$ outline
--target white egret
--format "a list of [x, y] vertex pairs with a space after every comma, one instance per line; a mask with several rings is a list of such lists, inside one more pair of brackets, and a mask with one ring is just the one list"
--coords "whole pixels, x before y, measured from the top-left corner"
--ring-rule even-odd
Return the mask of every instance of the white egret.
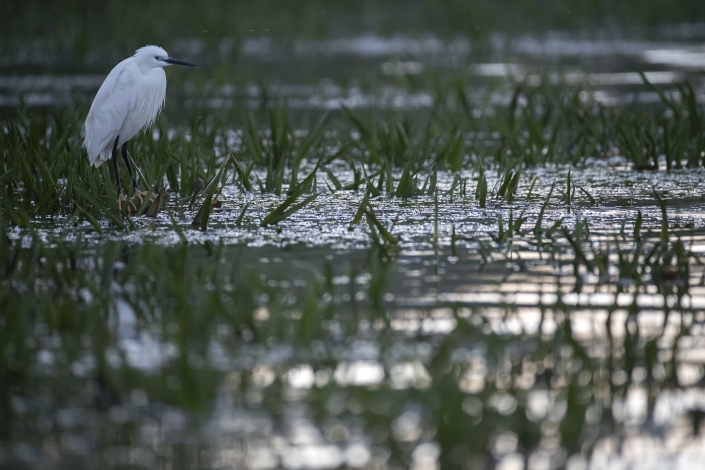
[[166, 77], [163, 68], [169, 65], [196, 66], [194, 64], [169, 57], [165, 50], [158, 46], [150, 45], [138, 49], [133, 56], [122, 61], [113, 68], [99, 89], [93, 102], [84, 125], [84, 143], [91, 165], [98, 167], [112, 156], [119, 195], [122, 191], [119, 179], [117, 155], [118, 147], [122, 145], [122, 154], [135, 189], [139, 189], [127, 155], [127, 142], [141, 130], [151, 126], [164, 105], [166, 93]]

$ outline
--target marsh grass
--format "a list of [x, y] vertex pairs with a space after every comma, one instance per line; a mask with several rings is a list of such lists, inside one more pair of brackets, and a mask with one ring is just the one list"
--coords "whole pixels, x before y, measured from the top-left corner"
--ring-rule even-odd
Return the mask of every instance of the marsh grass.
[[[552, 164], [585, 165], [589, 159], [600, 159], [617, 151], [638, 170], [657, 169], [662, 161], [667, 169], [701, 166], [705, 145], [705, 115], [688, 81], [667, 92], [643, 79], [645, 85], [659, 94], [659, 105], [632, 105], [616, 110], [605, 108], [578, 88], [554, 84], [534, 86], [518, 82], [508, 106], [482, 120], [473, 116], [462, 87], [455, 91], [457, 106], [441, 106], [435, 113], [415, 115], [402, 112], [355, 111], [345, 108], [331, 115], [323, 114], [307, 127], [308, 120], [295, 119], [282, 107], [273, 103], [271, 108], [243, 115], [235, 121], [239, 143], [233, 148], [226, 148], [227, 117], [191, 118], [186, 127], [172, 127], [163, 122], [154, 132], [137, 136], [130, 144], [130, 157], [140, 169], [140, 185], [151, 192], [166, 189], [166, 210], [181, 210], [180, 205], [194, 206], [196, 199], [201, 199], [203, 187], [213, 181], [229, 154], [229, 181], [235, 182], [242, 190], [292, 194], [300, 189], [302, 171], [310, 171], [310, 161], [316, 162], [315, 170], [303, 179], [322, 171], [331, 191], [370, 189], [372, 197], [384, 195], [406, 198], [437, 194], [437, 171], [450, 171], [454, 176], [450, 193], [462, 198], [471, 190], [481, 208], [487, 205], [488, 195], [510, 204], [518, 195], [524, 168]], [[115, 181], [108, 164], [96, 169], [90, 167], [80, 146], [81, 109], [66, 109], [50, 113], [37, 113], [20, 108], [15, 118], [2, 120], [1, 210], [12, 225], [28, 226], [35, 219], [58, 216], [86, 220], [98, 231], [105, 222], [125, 230], [132, 223], [117, 210]], [[562, 198], [569, 207], [577, 196], [593, 205], [597, 200], [582, 187], [570, 181]], [[337, 164], [348, 166], [354, 173], [354, 182], [344, 186], [330, 168]], [[499, 174], [499, 182], [490, 191], [485, 173], [491, 169]], [[470, 180], [460, 172], [472, 170], [475, 186], [467, 187]], [[500, 141], [493, 144], [482, 136], [499, 133]], [[130, 186], [123, 168], [119, 175], [125, 188]], [[264, 177], [260, 180], [255, 169], [263, 169]]]
[[309, 195], [304, 198], [299, 202], [296, 201], [303, 195], [310, 190], [310, 186], [304, 183], [302, 183], [301, 187], [296, 190], [287, 197], [282, 203], [277, 206], [262, 219], [260, 225], [264, 227], [268, 225], [273, 225], [286, 218], [305, 207], [315, 199], [317, 195], [316, 193]]
[[[580, 98], [576, 89], [517, 85], [510, 106], [484, 119], [475, 119], [466, 96], [429, 114], [346, 109], [316, 118], [311, 125], [277, 106], [232, 118], [192, 119], [182, 127], [161, 121], [155, 132], [136, 136], [129, 153], [141, 170], [140, 183], [149, 192], [166, 191], [166, 215], [180, 242], [166, 247], [146, 240], [134, 245], [108, 236], [131, 229], [134, 219], [117, 211], [115, 178], [108, 165], [91, 169], [79, 145], [81, 110], [32, 115], [25, 109], [1, 124], [0, 198], [0, 382], [13, 385], [0, 388], [0, 430], [29, 428], [32, 421], [13, 407], [17, 397], [33, 397], [41, 384], [58, 408], [79, 396], [85, 409], [111, 409], [130, 401], [133, 391], [143, 391], [153, 401], [201, 413], [211, 409], [226, 375], [238, 373], [236, 397], [262, 396], [261, 410], [277, 415], [290, 401], [286, 371], [303, 364], [324, 375], [344, 366], [337, 352], [360, 340], [377, 345], [389, 381], [400, 367], [420, 363], [428, 377], [412, 387], [396, 388], [385, 382], [376, 391], [329, 382], [312, 388], [308, 400], [320, 424], [333, 419], [326, 404], [342, 393], [367, 404], [382, 394], [389, 403], [420, 402], [442, 450], [442, 465], [453, 468], [450, 450], [491, 458], [489, 437], [512, 428], [526, 453], [538, 449], [543, 435], [542, 419], [527, 415], [528, 390], [522, 381], [554, 390], [566, 411], [555, 424], [564, 452], [589, 454], [597, 438], [622, 426], [612, 415], [613, 400], [627, 393], [638, 363], [647, 369], [649, 398], [678, 385], [677, 341], [670, 343], [665, 318], [662, 332], [645, 336], [635, 326], [639, 295], [660, 295], [667, 314], [694, 314], [688, 297], [703, 267], [687, 243], [688, 232], [669, 225], [666, 196], [653, 191], [661, 220], [624, 220], [620, 232], [602, 233], [581, 216], [581, 208], [598, 202], [577, 180], [575, 168], [618, 152], [636, 170], [701, 166], [702, 112], [687, 84], [661, 96], [661, 103], [610, 110]], [[505, 280], [541, 267], [555, 284], [556, 303], [534, 306], [557, 325], [552, 335], [520, 336], [495, 332], [490, 313], [500, 309], [509, 320], [519, 311], [513, 306], [440, 301], [414, 309], [404, 307], [402, 260], [407, 241], [380, 203], [432, 207], [433, 226], [419, 273], [440, 292], [450, 256], [481, 275]], [[348, 228], [365, 232], [367, 247], [359, 259], [292, 262], [268, 270], [246, 248], [204, 241], [189, 244], [188, 229], [176, 220], [193, 215], [193, 226], [205, 231], [227, 185], [246, 193], [247, 201], [232, 214], [238, 229], [276, 225], [322, 201], [321, 189], [327, 187], [334, 197], [358, 198]], [[626, 336], [598, 338], [622, 353], [605, 357], [573, 334], [571, 316], [577, 307], [571, 294], [598, 292], [615, 295], [608, 313], [627, 311]], [[174, 353], [147, 369], [134, 361], [125, 345], [124, 315], [135, 316], [129, 334], [147, 335]], [[444, 203], [479, 206], [484, 231], [443, 233], [441, 215]], [[44, 242], [36, 226], [63, 220], [72, 225], [86, 221], [102, 238], [66, 240]], [[290, 347], [292, 354], [270, 368], [275, 379], [264, 389], [255, 384], [257, 355]], [[481, 386], [469, 393], [463, 378], [473, 376], [468, 361], [458, 361], [457, 352], [478, 347], [488, 371]], [[403, 411], [389, 404], [391, 411], [354, 413], [360, 429], [390, 428]], [[399, 325], [430, 324], [439, 309], [448, 309], [455, 326], [448, 334], [397, 330]], [[566, 177], [556, 178], [546, 194], [530, 176], [536, 167], [567, 165]], [[40, 352], [57, 336], [61, 339], [51, 376], [36, 375]], [[388, 436], [380, 441], [390, 451], [390, 462], [409, 462], [411, 451]], [[598, 404], [594, 391], [599, 389], [601, 416], [588, 422], [584, 416]], [[263, 209], [256, 199], [265, 193], [277, 202]], [[213, 362], [213, 351], [224, 351], [231, 362]], [[617, 293], [634, 296], [630, 305], [618, 304]], [[498, 395], [517, 405], [500, 411]], [[417, 343], [432, 352], [420, 359], [415, 349]], [[560, 370], [560, 382], [541, 371]], [[625, 383], [610, 379], [623, 371]], [[353, 419], [345, 410], [334, 419]], [[687, 324], [680, 329], [677, 337], [688, 335]], [[667, 348], [672, 359], [659, 360]], [[129, 188], [125, 170], [119, 176]]]

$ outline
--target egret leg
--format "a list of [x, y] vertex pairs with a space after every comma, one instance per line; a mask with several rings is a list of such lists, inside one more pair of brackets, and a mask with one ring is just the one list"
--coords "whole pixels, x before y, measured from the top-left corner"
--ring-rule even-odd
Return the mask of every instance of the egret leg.
[[116, 182], [117, 183], [118, 195], [122, 194], [122, 189], [119, 174], [117, 155], [117, 147], [119, 136], [117, 136], [115, 140], [112, 153], [112, 157], [115, 174]]
[[127, 147], [128, 143], [126, 142], [122, 147], [122, 155], [127, 167], [130, 176], [132, 180], [133, 186], [133, 188], [137, 191], [139, 191], [139, 189], [135, 174], [134, 174], [130, 164], [128, 156]]

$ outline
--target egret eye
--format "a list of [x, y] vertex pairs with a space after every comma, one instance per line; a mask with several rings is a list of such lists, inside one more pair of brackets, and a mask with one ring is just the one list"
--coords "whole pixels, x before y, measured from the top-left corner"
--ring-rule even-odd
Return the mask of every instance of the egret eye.
[[154, 56], [155, 60], [159, 60], [159, 56]]

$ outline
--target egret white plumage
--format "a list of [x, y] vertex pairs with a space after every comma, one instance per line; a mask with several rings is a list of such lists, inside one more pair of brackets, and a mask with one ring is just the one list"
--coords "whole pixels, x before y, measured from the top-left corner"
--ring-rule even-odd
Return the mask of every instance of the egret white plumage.
[[196, 66], [194, 64], [169, 57], [165, 50], [158, 46], [150, 45], [136, 50], [135, 55], [124, 60], [115, 66], [104, 81], [94, 99], [84, 125], [84, 143], [91, 165], [98, 167], [112, 156], [119, 194], [122, 190], [119, 179], [117, 155], [118, 147], [122, 146], [122, 154], [135, 189], [139, 188], [127, 156], [127, 142], [141, 130], [151, 126], [164, 105], [166, 93], [166, 77], [163, 67], [173, 65]]

